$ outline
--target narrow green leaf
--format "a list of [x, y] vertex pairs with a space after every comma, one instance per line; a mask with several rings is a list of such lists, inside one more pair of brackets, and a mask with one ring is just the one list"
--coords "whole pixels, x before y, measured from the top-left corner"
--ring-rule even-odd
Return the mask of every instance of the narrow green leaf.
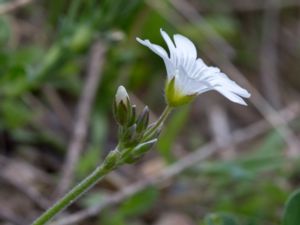
[[283, 218], [283, 225], [299, 225], [300, 223], [300, 189], [291, 194], [286, 203]]

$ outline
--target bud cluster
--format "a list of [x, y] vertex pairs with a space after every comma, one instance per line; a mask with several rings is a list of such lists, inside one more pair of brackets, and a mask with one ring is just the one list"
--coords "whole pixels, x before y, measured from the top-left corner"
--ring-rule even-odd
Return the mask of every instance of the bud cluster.
[[119, 140], [118, 146], [118, 150], [120, 153], [119, 159], [120, 163], [133, 163], [142, 156], [156, 143], [159, 132], [148, 132], [152, 128], [149, 125], [149, 110], [147, 106], [145, 106], [142, 112], [137, 116], [136, 110], [136, 106], [131, 104], [130, 99], [125, 88], [122, 86], [120, 86], [117, 91], [114, 102], [113, 107], [113, 111], [114, 117], [117, 122], [119, 126], [119, 132], [118, 136]]

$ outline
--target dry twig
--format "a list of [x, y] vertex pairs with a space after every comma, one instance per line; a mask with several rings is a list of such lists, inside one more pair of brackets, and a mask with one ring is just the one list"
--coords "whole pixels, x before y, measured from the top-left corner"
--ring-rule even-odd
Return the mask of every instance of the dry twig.
[[12, 213], [4, 207], [1, 207], [0, 205], [0, 219], [5, 221], [9, 223], [9, 224], [18, 225], [22, 225], [24, 224], [24, 220], [22, 218], [18, 218], [14, 215], [10, 214]]
[[63, 127], [66, 131], [71, 131], [72, 125], [72, 117], [70, 113], [62, 100], [57, 92], [53, 87], [49, 86], [45, 86], [43, 89], [43, 92], [51, 106], [61, 123]]
[[90, 64], [88, 65], [87, 78], [85, 82], [82, 94], [78, 104], [77, 113], [78, 111], [77, 119], [74, 125], [74, 130], [68, 149], [65, 163], [64, 165], [60, 183], [58, 186], [58, 194], [60, 195], [68, 190], [73, 181], [75, 168], [83, 148], [87, 133], [88, 123], [92, 106], [96, 92], [98, 87], [105, 58], [106, 47], [102, 42], [98, 41], [93, 45], [91, 49], [91, 53]]
[[15, 160], [9, 159], [1, 155], [0, 158], [0, 181], [4, 182], [17, 189], [21, 193], [22, 193], [34, 203], [42, 209], [47, 209], [49, 206], [49, 201], [41, 194], [39, 189], [33, 184], [37, 179], [42, 183], [47, 183], [47, 184], [51, 183], [51, 178], [41, 171], [31, 165], [26, 163], [19, 160]]
[[261, 62], [260, 69], [263, 88], [266, 98], [275, 109], [279, 109], [281, 105], [281, 99], [279, 85], [278, 62], [278, 51], [277, 47], [279, 23], [279, 15], [278, 0], [267, 0], [266, 3], [264, 19], [263, 24], [263, 30], [262, 35], [260, 60]]
[[222, 105], [218, 104], [219, 103], [213, 100], [208, 102], [207, 103], [206, 112], [207, 118], [208, 116], [210, 126], [210, 130], [213, 136], [213, 140], [217, 143], [220, 148], [220, 155], [225, 159], [229, 159], [234, 158], [235, 154], [236, 154], [234, 146], [231, 145], [231, 131], [229, 123], [229, 119], [226, 111]]

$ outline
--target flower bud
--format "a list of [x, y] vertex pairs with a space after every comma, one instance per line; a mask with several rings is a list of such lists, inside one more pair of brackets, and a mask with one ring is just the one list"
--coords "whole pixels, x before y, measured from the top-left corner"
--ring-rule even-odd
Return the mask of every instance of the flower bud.
[[139, 116], [136, 123], [137, 125], [137, 132], [139, 133], [144, 132], [148, 125], [149, 121], [149, 110], [147, 106], [145, 106], [143, 111]]
[[125, 158], [122, 160], [127, 163], [133, 163], [141, 157], [148, 151], [150, 150], [153, 145], [157, 142], [157, 139], [152, 139], [152, 140], [142, 143], [138, 145], [131, 150], [130, 154], [127, 154]]
[[126, 103], [129, 99], [129, 97], [126, 90], [124, 86], [119, 86], [117, 90], [117, 92], [115, 96], [115, 100], [117, 105], [119, 105], [122, 101], [125, 105]]
[[126, 126], [126, 124], [129, 124], [131, 119], [133, 109], [132, 108], [129, 97], [126, 90], [123, 86], [120, 86], [117, 91], [113, 105], [113, 110], [114, 116], [117, 122], [122, 126]]
[[156, 139], [153, 139], [149, 141], [142, 143], [138, 145], [133, 149], [132, 154], [135, 155], [135, 154], [138, 155], [144, 154], [146, 152], [156, 143], [158, 139], [154, 138]]
[[137, 125], [135, 124], [134, 123], [131, 127], [124, 129], [122, 134], [121, 135], [120, 139], [123, 144], [127, 147], [128, 144], [130, 144], [136, 135], [136, 131]]
[[131, 108], [131, 113], [129, 117], [130, 117], [128, 122], [127, 126], [130, 126], [134, 124], [136, 120], [136, 105], [132, 105]]

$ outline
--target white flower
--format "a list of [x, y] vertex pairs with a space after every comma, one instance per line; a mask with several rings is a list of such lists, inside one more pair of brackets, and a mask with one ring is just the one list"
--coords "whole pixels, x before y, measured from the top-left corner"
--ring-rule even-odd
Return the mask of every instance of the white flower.
[[233, 102], [244, 105], [248, 105], [241, 97], [250, 98], [250, 93], [246, 90], [242, 88], [233, 81], [227, 77], [227, 75], [221, 72], [219, 68], [207, 66], [202, 59], [198, 58], [195, 46], [188, 38], [176, 33], [173, 37], [175, 44], [173, 42], [166, 32], [161, 29], [160, 32], [169, 49], [169, 56], [165, 49], [158, 45], [152, 43], [148, 40], [143, 40], [137, 38], [138, 42], [147, 47], [162, 58], [165, 64], [167, 72], [166, 99], [169, 105], [176, 106], [189, 102], [193, 97], [210, 90], [215, 90], [217, 91]]

